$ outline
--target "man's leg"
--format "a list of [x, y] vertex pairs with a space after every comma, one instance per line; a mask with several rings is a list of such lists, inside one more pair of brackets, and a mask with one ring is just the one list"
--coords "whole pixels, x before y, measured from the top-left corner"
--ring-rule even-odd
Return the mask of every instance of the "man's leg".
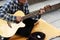
[[24, 36], [27, 37], [29, 36], [34, 26], [34, 23], [38, 20], [33, 20], [30, 18], [28, 19], [27, 19], [23, 21], [26, 25], [24, 28], [19, 28], [16, 33], [18, 35]]

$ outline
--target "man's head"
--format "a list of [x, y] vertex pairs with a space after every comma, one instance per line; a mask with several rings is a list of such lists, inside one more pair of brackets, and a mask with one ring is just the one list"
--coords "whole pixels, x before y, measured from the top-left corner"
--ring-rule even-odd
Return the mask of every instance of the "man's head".
[[24, 4], [25, 2], [26, 4], [27, 0], [18, 0], [20, 4], [21, 3]]

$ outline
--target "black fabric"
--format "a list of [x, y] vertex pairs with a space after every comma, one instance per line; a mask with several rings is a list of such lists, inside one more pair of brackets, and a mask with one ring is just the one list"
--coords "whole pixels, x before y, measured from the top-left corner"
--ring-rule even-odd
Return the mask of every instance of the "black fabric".
[[24, 22], [26, 26], [23, 28], [19, 28], [16, 33], [18, 35], [25, 36], [23, 37], [28, 37], [30, 34], [34, 26], [34, 23], [38, 20], [33, 20], [30, 18], [23, 21]]
[[4, 38], [4, 40], [8, 40], [10, 38]]
[[[31, 34], [30, 35], [27, 40], [44, 40], [46, 35], [42, 32], [35, 32]], [[38, 38], [38, 36], [39, 36], [39, 37]]]
[[9, 38], [1, 38], [0, 36], [0, 40], [9, 40]]
[[2, 7], [1, 5], [0, 8]]

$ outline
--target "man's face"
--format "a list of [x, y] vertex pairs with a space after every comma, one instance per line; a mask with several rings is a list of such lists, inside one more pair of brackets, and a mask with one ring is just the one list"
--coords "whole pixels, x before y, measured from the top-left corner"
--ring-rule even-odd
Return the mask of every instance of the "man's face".
[[27, 0], [19, 0], [19, 2], [23, 4], [26, 3]]

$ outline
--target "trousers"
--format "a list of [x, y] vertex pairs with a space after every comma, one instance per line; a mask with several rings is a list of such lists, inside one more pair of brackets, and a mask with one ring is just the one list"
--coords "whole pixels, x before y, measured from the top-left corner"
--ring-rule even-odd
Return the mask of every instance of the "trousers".
[[23, 37], [28, 37], [30, 34], [34, 26], [34, 23], [38, 20], [33, 20], [30, 18], [25, 20], [22, 22], [26, 25], [25, 26], [24, 28], [19, 28], [16, 33], [18, 35], [25, 36]]

